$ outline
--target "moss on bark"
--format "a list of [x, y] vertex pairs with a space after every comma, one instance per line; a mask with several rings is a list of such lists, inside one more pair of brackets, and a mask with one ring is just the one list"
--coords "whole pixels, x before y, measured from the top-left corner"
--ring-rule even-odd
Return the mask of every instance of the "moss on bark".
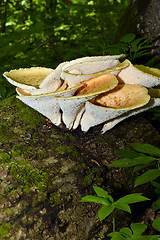
[[[58, 128], [49, 123], [45, 118], [32, 109], [26, 106], [14, 97], [10, 98], [0, 102], [0, 179], [1, 183], [0, 194], [0, 211], [1, 215], [0, 224], [0, 239], [42, 239], [69, 240], [79, 239], [77, 240], [103, 239], [111, 229], [111, 218], [106, 219], [103, 223], [98, 220], [97, 212], [100, 207], [95, 204], [85, 204], [79, 202], [82, 197], [87, 194], [93, 194], [93, 184], [102, 187], [115, 196], [115, 198], [129, 192], [131, 193], [133, 189], [134, 176], [130, 174], [129, 170], [116, 170], [108, 167], [108, 164], [118, 158], [115, 153], [118, 150], [127, 148], [129, 142], [144, 142], [151, 143], [157, 146], [159, 145], [160, 136], [150, 123], [143, 118], [139, 116], [130, 119], [120, 124], [102, 136], [99, 131], [99, 126], [92, 129], [86, 134], [82, 133], [79, 129], [73, 132]], [[128, 223], [131, 218], [127, 216], [123, 221], [124, 225]], [[148, 193], [144, 187], [143, 191]]]

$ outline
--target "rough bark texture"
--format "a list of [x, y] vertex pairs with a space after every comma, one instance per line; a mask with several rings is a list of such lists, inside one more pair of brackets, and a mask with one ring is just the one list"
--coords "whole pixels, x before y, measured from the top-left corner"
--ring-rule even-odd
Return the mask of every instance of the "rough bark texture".
[[[0, 179], [1, 183], [0, 188], [0, 239], [21, 240], [36, 240], [90, 240], [111, 239], [105, 236], [112, 231], [112, 220], [111, 216], [102, 222], [98, 220], [97, 212], [100, 206], [96, 204], [84, 203], [79, 202], [82, 197], [88, 194], [93, 194], [93, 184], [102, 187], [110, 193], [116, 199], [130, 193], [137, 192], [142, 192], [147, 197], [151, 197], [152, 190], [149, 184], [138, 188], [133, 187], [135, 176], [130, 169], [116, 169], [108, 167], [108, 164], [119, 158], [115, 153], [118, 150], [128, 148], [130, 142], [144, 142], [153, 144], [160, 147], [160, 138], [159, 134], [150, 123], [141, 116], [137, 116], [129, 119], [121, 123], [113, 129], [101, 136], [99, 126], [95, 127], [85, 134], [81, 133], [79, 129], [73, 132], [63, 130], [55, 127], [42, 116], [13, 97], [10, 98], [0, 103]], [[117, 212], [117, 231], [121, 226], [126, 226], [133, 220], [139, 220], [144, 214], [147, 205], [145, 203], [138, 205], [139, 209], [135, 216], [125, 213], [121, 212]]]
[[136, 0], [132, 0], [130, 5], [121, 20], [120, 23], [117, 37], [119, 38], [120, 37], [127, 33], [133, 32], [146, 37], [153, 36], [152, 42], [152, 55], [156, 55], [155, 56], [159, 61], [160, 51], [160, 34], [159, 36], [160, 30], [160, 1], [158, 0], [140, 0], [142, 1]]

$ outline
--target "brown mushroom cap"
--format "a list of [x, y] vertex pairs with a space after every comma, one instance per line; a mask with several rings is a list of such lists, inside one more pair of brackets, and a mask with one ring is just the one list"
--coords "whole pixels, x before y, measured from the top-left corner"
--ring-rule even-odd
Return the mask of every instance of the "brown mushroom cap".
[[96, 104], [109, 108], [111, 108], [119, 110], [124, 110], [122, 109], [129, 110], [133, 109], [143, 106], [149, 102], [150, 98], [149, 93], [148, 95], [148, 90], [144, 87], [140, 85], [134, 84], [119, 84], [112, 90], [106, 93], [101, 94], [98, 96], [96, 98], [94, 102]]
[[118, 81], [116, 77], [112, 74], [107, 74], [109, 73], [101, 75], [98, 76], [85, 81], [81, 82], [83, 85], [79, 90], [78, 88], [76, 95], [78, 96], [82, 95], [86, 95], [97, 94], [105, 91], [105, 92], [110, 90], [114, 88], [118, 83]]

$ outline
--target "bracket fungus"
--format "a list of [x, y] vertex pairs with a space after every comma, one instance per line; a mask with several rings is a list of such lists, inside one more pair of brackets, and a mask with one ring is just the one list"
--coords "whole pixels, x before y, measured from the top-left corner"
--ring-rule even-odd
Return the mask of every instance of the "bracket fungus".
[[148, 109], [160, 105], [160, 90], [151, 88], [160, 84], [160, 69], [152, 68], [140, 65], [134, 65], [127, 59], [121, 62], [120, 61], [124, 54], [121, 55], [85, 57], [66, 62], [59, 64], [56, 69], [34, 67], [9, 71], [3, 74], [6, 79], [12, 84], [17, 87], [16, 90], [18, 95], [17, 98], [50, 119], [52, 123], [58, 126], [63, 123], [67, 129], [75, 129], [80, 125], [82, 131], [87, 132], [90, 128], [103, 123], [102, 132], [103, 134], [121, 121], [131, 116], [147, 110]]

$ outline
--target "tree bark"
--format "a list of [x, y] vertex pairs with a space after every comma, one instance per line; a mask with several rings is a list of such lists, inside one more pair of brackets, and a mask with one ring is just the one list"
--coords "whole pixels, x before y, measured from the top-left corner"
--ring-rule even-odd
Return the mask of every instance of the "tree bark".
[[160, 41], [159, 37], [160, 29], [160, 1], [158, 0], [140, 0], [142, 1], [136, 0], [132, 0], [130, 5], [126, 11], [119, 24], [119, 26], [116, 38], [120, 39], [121, 37], [127, 33], [131, 33], [129, 32], [135, 33], [140, 36], [148, 37], [153, 36], [152, 41], [151, 39], [150, 43], [152, 46], [152, 55], [156, 57], [157, 61], [158, 61], [160, 57]]
[[[147, 185], [134, 189], [133, 185], [136, 174], [133, 176], [130, 170], [126, 169], [116, 169], [108, 167], [108, 164], [118, 159], [115, 151], [130, 148], [128, 143], [139, 142], [144, 142], [153, 144], [160, 147], [160, 135], [149, 122], [141, 116], [130, 118], [103, 135], [100, 134], [100, 126], [95, 127], [85, 134], [78, 129], [73, 132], [58, 128], [49, 123], [45, 118], [35, 111], [22, 103], [14, 97], [12, 97], [0, 103], [0, 177], [1, 181], [0, 190], [0, 239], [21, 240], [19, 239], [60, 240], [88, 240], [105, 239], [106, 235], [112, 231], [112, 217], [110, 216], [102, 222], [99, 221], [97, 213], [100, 206], [96, 204], [84, 203], [80, 203], [80, 199], [85, 195], [90, 194], [94, 195], [93, 188], [94, 185], [101, 187], [107, 191], [113, 196], [115, 200], [134, 191], [143, 193], [145, 196], [150, 198], [152, 194], [152, 187]], [[116, 229], [126, 226], [132, 221], [131, 216], [122, 212], [116, 214]], [[144, 213], [146, 205], [139, 204], [141, 214]], [[137, 219], [141, 216], [137, 212]]]

